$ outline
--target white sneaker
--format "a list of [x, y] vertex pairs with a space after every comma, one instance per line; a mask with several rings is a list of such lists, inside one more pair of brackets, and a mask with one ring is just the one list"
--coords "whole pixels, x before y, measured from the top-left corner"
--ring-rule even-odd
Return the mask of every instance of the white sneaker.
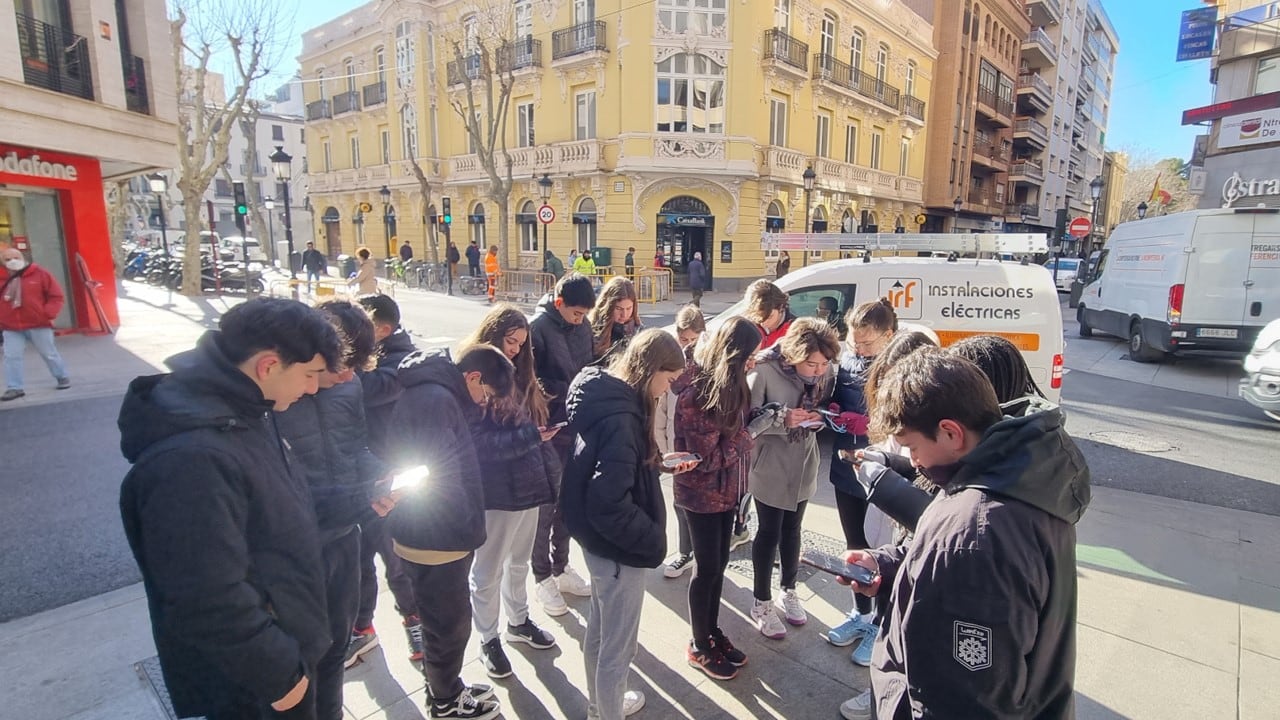
[[751, 617], [762, 635], [771, 639], [783, 639], [787, 633], [786, 627], [779, 618], [773, 604], [767, 600], [763, 602], [756, 600], [751, 610]]
[[665, 565], [663, 571], [664, 577], [671, 579], [678, 578], [694, 566], [694, 559], [692, 554], [676, 554], [670, 562]]
[[560, 593], [565, 593], [581, 597], [590, 597], [592, 593], [589, 582], [583, 578], [571, 567], [567, 567], [561, 575], [555, 577]]
[[787, 622], [794, 626], [799, 626], [804, 625], [807, 621], [807, 616], [794, 589], [783, 589], [781, 595], [776, 601], [778, 609], [782, 611]]
[[623, 704], [623, 710], [624, 716], [630, 716], [638, 712], [644, 707], [646, 700], [642, 692], [629, 690], [624, 693]]
[[847, 720], [870, 720], [872, 717], [872, 697], [871, 690], [867, 689], [855, 697], [850, 699], [841, 705], [840, 710], [841, 716]]
[[547, 614], [551, 616], [562, 616], [570, 611], [559, 589], [555, 578], [549, 577], [537, 584], [535, 591], [536, 598]]

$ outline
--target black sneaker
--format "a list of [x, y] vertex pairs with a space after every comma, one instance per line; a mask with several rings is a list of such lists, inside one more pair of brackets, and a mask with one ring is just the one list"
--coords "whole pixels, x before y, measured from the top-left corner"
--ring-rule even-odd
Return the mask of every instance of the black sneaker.
[[431, 701], [429, 708], [429, 718], [450, 718], [470, 720], [490, 720], [500, 714], [500, 704], [494, 700], [477, 700], [468, 690], [464, 690], [456, 697], [446, 701]]
[[521, 642], [527, 644], [536, 649], [548, 649], [555, 646], [556, 642], [553, 636], [540, 628], [529, 618], [524, 623], [517, 625], [508, 625], [504, 638], [510, 642]]
[[691, 641], [687, 651], [687, 660], [690, 665], [701, 670], [708, 676], [714, 679], [725, 681], [732, 679], [738, 674], [738, 668], [728, 661], [715, 645], [706, 651], [698, 650]]
[[741, 667], [747, 664], [747, 655], [732, 644], [720, 628], [716, 628], [713, 632], [711, 639], [712, 645], [714, 649], [719, 651], [726, 661], [736, 667]]
[[344, 659], [344, 667], [349, 669], [361, 661], [362, 656], [376, 648], [379, 644], [379, 640], [372, 626], [367, 628], [354, 630], [349, 640]]
[[466, 687], [464, 691], [472, 696], [477, 702], [493, 698], [495, 694], [493, 686], [481, 683], [475, 683]]
[[481, 658], [488, 674], [491, 678], [500, 679], [509, 677], [514, 673], [503, 649], [499, 638], [495, 638], [481, 644]]

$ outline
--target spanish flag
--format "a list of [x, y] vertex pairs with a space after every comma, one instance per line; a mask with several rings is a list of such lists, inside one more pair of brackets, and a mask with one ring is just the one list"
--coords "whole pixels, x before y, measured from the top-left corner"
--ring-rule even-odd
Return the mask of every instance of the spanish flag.
[[1157, 202], [1161, 195], [1160, 180], [1162, 173], [1157, 176], [1154, 184], [1153, 189], [1148, 200], [1148, 204], [1153, 204]]

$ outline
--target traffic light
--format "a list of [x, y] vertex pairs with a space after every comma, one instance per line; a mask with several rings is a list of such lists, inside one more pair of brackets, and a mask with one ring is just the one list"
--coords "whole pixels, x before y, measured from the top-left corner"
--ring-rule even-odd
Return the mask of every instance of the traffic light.
[[442, 222], [445, 224], [451, 224], [452, 220], [451, 211], [451, 199], [447, 196], [442, 198]]
[[234, 212], [235, 210], [235, 224], [240, 231], [242, 236], [246, 233], [246, 227], [245, 218], [248, 213], [248, 208], [244, 182], [233, 182]]

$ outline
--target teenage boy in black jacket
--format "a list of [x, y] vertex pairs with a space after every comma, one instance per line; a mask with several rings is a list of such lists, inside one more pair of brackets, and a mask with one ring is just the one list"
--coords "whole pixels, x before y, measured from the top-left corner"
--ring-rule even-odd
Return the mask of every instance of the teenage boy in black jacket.
[[[942, 353], [915, 353], [897, 363], [879, 384], [872, 412], [872, 433], [892, 436], [911, 452], [912, 460], [941, 491], [918, 523], [912, 545], [888, 546], [872, 551], [849, 551], [848, 560], [879, 570], [881, 577], [857, 590], [876, 597], [884, 612], [883, 629], [873, 651], [871, 677], [876, 717], [892, 720], [945, 717], [1056, 720], [1073, 718], [1077, 590], [1074, 529], [1090, 500], [1089, 467], [1063, 427], [1061, 411], [1047, 402], [1018, 417], [1003, 418], [989, 379], [971, 362]], [[883, 468], [862, 462], [859, 473], [882, 472]]]
[[[392, 594], [408, 640], [411, 663], [420, 663], [423, 657], [421, 624], [418, 618], [412, 587], [398, 556], [393, 552], [384, 517], [367, 517], [361, 524], [359, 605], [346, 647], [344, 665], [349, 668], [360, 662], [362, 656], [379, 646], [379, 639], [372, 623], [379, 593], [375, 556], [382, 558], [387, 584]], [[360, 298], [360, 304], [369, 312], [374, 328], [376, 367], [358, 372], [362, 388], [369, 449], [377, 457], [385, 462], [389, 461], [388, 439], [391, 414], [403, 391], [398, 376], [399, 363], [416, 349], [409, 334], [400, 326], [401, 318], [397, 303], [388, 295], [372, 295]]]
[[405, 562], [405, 569], [412, 582], [424, 633], [424, 672], [427, 681], [430, 717], [484, 720], [497, 716], [501, 707], [492, 697], [492, 687], [477, 684], [467, 687], [459, 677], [471, 628], [469, 575], [473, 554], [486, 540], [483, 485], [471, 424], [479, 420], [484, 406], [493, 398], [508, 395], [514, 383], [514, 367], [500, 351], [490, 346], [476, 346], [465, 349], [454, 364], [445, 350], [414, 352], [403, 361], [398, 372], [405, 391], [392, 413], [391, 449], [393, 466], [402, 470], [423, 466], [430, 473], [420, 485], [405, 492], [387, 519], [395, 551]]
[[220, 330], [205, 333], [194, 350], [171, 359], [172, 374], [138, 377], [131, 383], [120, 412], [121, 450], [133, 467], [121, 486], [120, 506], [126, 537], [143, 576], [156, 648], [174, 708], [180, 717], [204, 716], [212, 720], [285, 717], [315, 718], [315, 696], [309, 689], [315, 667], [332, 642], [326, 620], [323, 568], [316, 520], [306, 483], [292, 466], [288, 447], [279, 437], [271, 410], [283, 411], [305, 394], [316, 392], [321, 373], [339, 366], [341, 349], [337, 333], [319, 312], [290, 299], [254, 299], [230, 309], [220, 320]]
[[[595, 303], [595, 292], [589, 277], [570, 271], [556, 283], [554, 291], [543, 298], [530, 325], [530, 341], [534, 353], [536, 378], [549, 397], [549, 423], [553, 425], [567, 421], [566, 401], [570, 385], [580, 371], [593, 361], [593, 337], [591, 327], [583, 321]], [[569, 566], [570, 538], [557, 503], [541, 506], [531, 560], [537, 599], [549, 615], [560, 616], [569, 612], [562, 593], [590, 596], [590, 585]], [[561, 432], [551, 440], [563, 467], [572, 451], [573, 433]], [[560, 478], [555, 479], [558, 490]]]

